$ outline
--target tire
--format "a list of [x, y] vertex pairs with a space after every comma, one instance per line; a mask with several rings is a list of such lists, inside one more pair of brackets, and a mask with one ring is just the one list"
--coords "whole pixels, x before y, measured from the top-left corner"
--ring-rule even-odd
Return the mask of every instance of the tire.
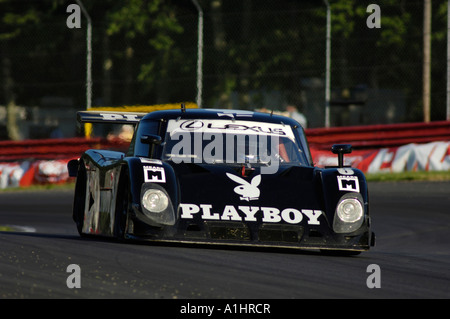
[[86, 200], [86, 182], [87, 178], [86, 173], [86, 169], [83, 162], [80, 162], [77, 174], [75, 189], [74, 197], [73, 210], [73, 219], [76, 224], [77, 230], [80, 236], [85, 236], [82, 232], [84, 221], [84, 215]]
[[113, 236], [119, 239], [125, 239], [128, 228], [129, 216], [129, 212], [131, 208], [131, 203], [130, 188], [128, 174], [127, 170], [124, 170], [120, 177], [119, 182], [117, 193], [115, 214], [114, 219], [114, 225]]

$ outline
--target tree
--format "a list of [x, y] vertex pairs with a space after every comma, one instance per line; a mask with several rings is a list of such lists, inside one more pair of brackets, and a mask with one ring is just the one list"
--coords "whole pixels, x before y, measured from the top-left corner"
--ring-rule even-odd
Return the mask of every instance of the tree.
[[4, 0], [0, 0], [0, 22], [3, 27], [0, 33], [0, 48], [1, 72], [3, 87], [3, 96], [6, 107], [7, 121], [6, 125], [7, 129], [8, 138], [14, 140], [20, 139], [20, 135], [16, 121], [16, 116], [17, 110], [12, 60], [13, 53], [11, 49], [12, 43], [30, 24], [34, 25], [38, 23], [40, 18], [37, 10], [34, 5], [28, 6], [24, 9], [22, 6], [12, 5], [12, 1]]
[[[133, 77], [131, 64], [134, 52], [133, 46], [136, 41], [146, 41], [154, 51], [154, 55], [149, 57], [149, 62], [144, 63], [139, 66], [140, 70], [136, 79], [148, 86], [156, 85], [158, 94], [157, 101], [160, 103], [167, 102], [168, 88], [167, 81], [169, 77], [169, 72], [171, 64], [178, 58], [179, 51], [177, 50], [173, 36], [183, 32], [183, 29], [176, 19], [176, 7], [168, 1], [154, 0], [149, 1], [143, 0], [130, 0], [132, 1], [121, 2], [112, 6], [110, 11], [107, 15], [107, 34], [111, 36], [120, 33], [124, 36], [127, 45], [125, 49], [125, 79], [128, 86]], [[131, 100], [129, 94], [125, 94], [127, 101]]]

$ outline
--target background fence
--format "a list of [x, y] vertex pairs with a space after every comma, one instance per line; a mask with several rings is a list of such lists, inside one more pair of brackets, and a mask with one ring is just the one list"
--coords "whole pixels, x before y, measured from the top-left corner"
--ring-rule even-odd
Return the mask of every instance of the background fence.
[[[262, 0], [198, 0], [204, 19], [202, 106], [247, 109], [264, 108], [282, 110], [289, 104], [296, 106], [307, 116], [309, 128], [324, 127], [325, 88], [326, 7], [324, 1]], [[86, 18], [81, 14], [81, 28], [69, 28], [66, 23], [71, 14], [66, 8], [75, 1], [57, 0], [9, 0], [0, 2], [0, 75], [1, 79], [0, 106], [0, 139], [14, 139], [76, 136], [75, 111], [86, 108]], [[365, 10], [372, 1], [356, 0], [330, 0], [332, 16], [331, 25], [331, 126], [338, 126], [417, 122], [422, 121], [423, 0], [378, 0], [381, 11], [381, 28], [368, 28], [366, 22], [369, 15]], [[197, 100], [197, 61], [198, 11], [192, 0], [136, 0], [132, 1], [90, 0], [83, 3], [92, 20], [92, 50], [93, 106], [147, 105]], [[445, 120], [447, 3], [434, 1], [432, 11], [432, 58], [431, 117], [433, 121]]]

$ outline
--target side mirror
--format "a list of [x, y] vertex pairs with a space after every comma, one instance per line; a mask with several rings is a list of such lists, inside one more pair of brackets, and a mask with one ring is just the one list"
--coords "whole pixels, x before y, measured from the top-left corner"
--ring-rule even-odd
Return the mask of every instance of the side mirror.
[[70, 177], [77, 177], [79, 162], [78, 158], [73, 160], [70, 160], [67, 165], [68, 169], [68, 173]]
[[152, 135], [142, 135], [140, 139], [141, 143], [146, 144], [160, 145], [162, 142], [162, 140], [160, 136], [151, 134]]
[[344, 154], [348, 154], [352, 152], [352, 145], [348, 144], [334, 144], [331, 149], [332, 153], [337, 154], [338, 154], [338, 167], [343, 167], [344, 165]]

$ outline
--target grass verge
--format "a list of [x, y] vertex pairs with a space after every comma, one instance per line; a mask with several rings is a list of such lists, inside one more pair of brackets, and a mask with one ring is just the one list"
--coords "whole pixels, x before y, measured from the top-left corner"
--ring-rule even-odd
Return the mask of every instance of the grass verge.
[[383, 181], [389, 182], [396, 181], [450, 181], [450, 171], [434, 171], [430, 172], [420, 171], [415, 172], [387, 173], [365, 174], [368, 181], [384, 182]]
[[27, 191], [36, 191], [57, 190], [73, 190], [75, 187], [75, 183], [66, 183], [62, 184], [53, 184], [37, 185], [33, 185], [26, 187], [11, 187], [3, 189], [0, 189], [0, 193], [3, 192]]

